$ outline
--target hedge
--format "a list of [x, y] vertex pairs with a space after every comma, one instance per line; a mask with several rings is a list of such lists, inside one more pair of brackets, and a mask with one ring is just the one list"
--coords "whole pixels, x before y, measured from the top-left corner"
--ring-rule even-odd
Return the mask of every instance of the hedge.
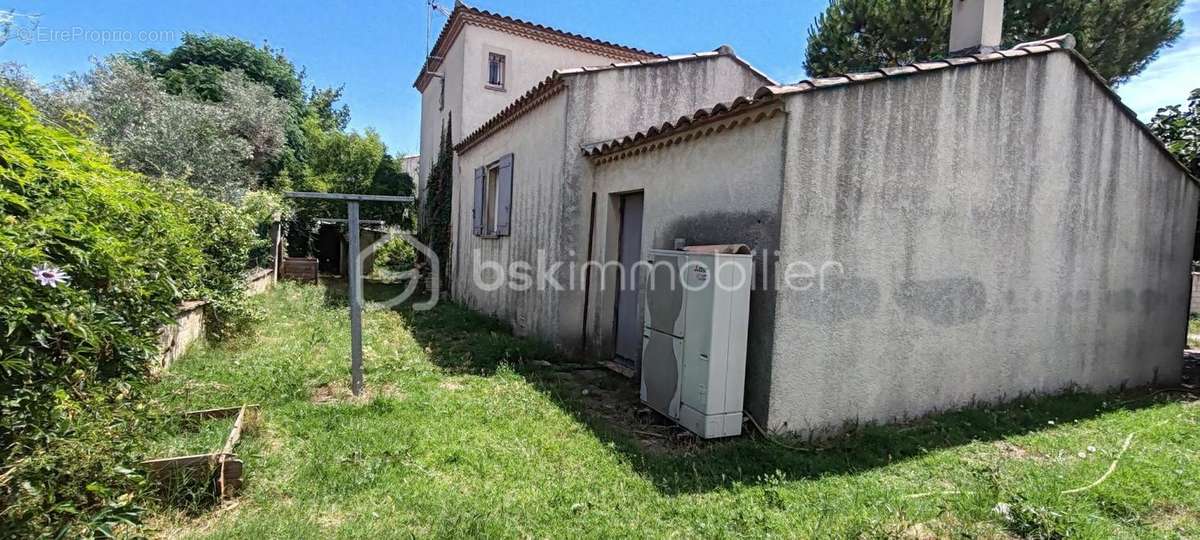
[[[147, 416], [138, 413], [137, 382], [156, 358], [158, 329], [173, 318], [177, 304], [186, 299], [210, 299], [220, 329], [246, 317], [240, 280], [255, 239], [252, 219], [240, 214], [235, 207], [208, 199], [181, 185], [149, 179], [119, 169], [96, 145], [45, 123], [29, 102], [12, 90], [0, 87], [0, 318], [0, 510], [0, 537], [43, 535], [76, 536], [108, 533], [114, 525], [137, 520], [135, 495], [142, 481], [133, 469], [128, 437]], [[38, 279], [37, 271], [62, 272], [64, 281]]]

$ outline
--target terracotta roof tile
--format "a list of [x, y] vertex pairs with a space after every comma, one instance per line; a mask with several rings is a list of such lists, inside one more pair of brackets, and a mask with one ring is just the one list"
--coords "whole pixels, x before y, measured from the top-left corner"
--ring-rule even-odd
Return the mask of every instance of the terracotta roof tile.
[[698, 122], [709, 121], [776, 99], [778, 96], [845, 86], [930, 71], [1052, 51], [1063, 48], [1073, 48], [1074, 40], [1069, 34], [1053, 38], [1020, 44], [1005, 52], [1018, 54], [987, 53], [900, 66], [885, 67], [874, 71], [846, 74], [841, 76], [811, 79], [787, 85], [777, 85], [765, 86], [757, 90], [752, 97], [740, 97], [730, 102], [698, 110], [691, 115], [682, 117], [673, 124], [665, 124], [656, 128], [652, 137], [647, 130], [617, 139], [584, 145], [582, 149], [585, 155], [596, 156], [626, 148], [647, 138], [666, 136]]
[[884, 73], [878, 72], [865, 72], [861, 73], [852, 73], [846, 74], [846, 77], [853, 82], [860, 82], [877, 79], [885, 77]]
[[773, 80], [740, 58], [726, 45], [714, 51], [710, 51], [630, 62], [616, 63], [605, 66], [588, 66], [555, 70], [552, 74], [519, 97], [456, 144], [455, 149], [461, 152], [480, 142], [492, 133], [510, 122], [542, 101], [543, 95], [557, 91], [558, 83], [565, 77], [583, 73], [639, 67], [712, 58], [724, 55], [745, 66], [761, 77], [765, 81], [776, 84]]
[[423, 89], [430, 78], [429, 72], [437, 70], [455, 37], [465, 24], [473, 24], [549, 42], [599, 55], [621, 60], [636, 60], [659, 57], [658, 53], [614, 43], [499, 14], [469, 6], [461, 1], [457, 1], [454, 9], [440, 32], [427, 60], [423, 65], [413, 85], [419, 90]]
[[948, 62], [942, 61], [932, 61], [928, 62], [920, 62], [911, 65], [919, 71], [932, 71], [946, 68], [952, 66]]
[[[1072, 59], [1080, 64], [1120, 108], [1187, 177], [1200, 184], [1200, 180], [1191, 174], [1188, 170], [1147, 126], [1139, 120], [1137, 114], [1121, 101], [1120, 97], [1095, 70], [1082, 55], [1074, 51], [1076, 41], [1069, 33], [1060, 36], [1019, 44], [1007, 50], [986, 54], [948, 58], [934, 62], [928, 62], [894, 68], [885, 68], [873, 72], [845, 74], [842, 78], [843, 84], [822, 83], [821, 81], [836, 81], [840, 78], [831, 78], [803, 81], [788, 85], [773, 85], [759, 88], [752, 97], [740, 97], [726, 105], [720, 104], [711, 108], [701, 109], [692, 115], [680, 117], [674, 124], [667, 123], [655, 128], [652, 136], [649, 129], [634, 135], [582, 145], [581, 150], [585, 156], [595, 157], [622, 150], [646, 140], [668, 137], [701, 121], [719, 121], [722, 117], [736, 114], [744, 110], [776, 100], [780, 96], [878, 80], [911, 73], [918, 70], [923, 71], [931, 64], [942, 64], [947, 68], [1048, 53], [1059, 50], [1069, 51]], [[720, 114], [711, 113], [719, 108], [724, 112]]]
[[885, 76], [890, 77], [909, 74], [918, 72], [918, 70], [910, 65], [904, 65], [900, 66], [891, 66], [880, 68], [880, 70]]

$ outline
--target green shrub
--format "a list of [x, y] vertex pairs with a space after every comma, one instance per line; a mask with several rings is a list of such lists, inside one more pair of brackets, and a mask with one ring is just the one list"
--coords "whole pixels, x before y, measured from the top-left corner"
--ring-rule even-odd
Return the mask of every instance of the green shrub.
[[[0, 349], [0, 447], [4, 451], [5, 481], [0, 487], [1, 524], [14, 527], [24, 522], [54, 522], [88, 507], [97, 512], [108, 503], [98, 493], [119, 491], [101, 483], [85, 490], [96, 478], [72, 478], [69, 472], [46, 466], [46, 453], [64, 437], [79, 431], [79, 416], [112, 399], [110, 382], [143, 372], [156, 354], [156, 330], [171, 319], [178, 303], [200, 289], [204, 253], [191, 241], [201, 233], [178, 208], [148, 186], [140, 177], [117, 169], [101, 151], [65, 131], [42, 124], [31, 105], [11, 90], [0, 88], [0, 277], [6, 291], [0, 298], [3, 339]], [[52, 287], [40, 284], [31, 270], [38, 265], [52, 265], [69, 275], [69, 281]]]
[[416, 262], [416, 251], [410, 243], [399, 237], [393, 237], [377, 249], [375, 253], [375, 269], [384, 269], [394, 271], [406, 270], [415, 266]]
[[[247, 306], [244, 285], [245, 272], [250, 265], [252, 252], [265, 246], [267, 240], [256, 233], [259, 223], [258, 207], [239, 207], [213, 199], [180, 182], [159, 181], [154, 183], [155, 189], [176, 206], [184, 210], [185, 219], [197, 230], [203, 232], [192, 240], [202, 253], [203, 264], [197, 269], [198, 285], [190, 297], [207, 300], [206, 321], [209, 332], [219, 337], [232, 333], [255, 317]], [[257, 204], [258, 198], [246, 199]]]
[[[212, 200], [179, 183], [153, 181], [119, 169], [93, 144], [41, 121], [38, 111], [16, 92], [0, 86], [0, 283], [4, 284], [0, 312], [0, 538], [51, 535], [73, 537], [111, 533], [112, 527], [137, 520], [136, 494], [143, 488], [141, 477], [131, 469], [140, 457], [132, 454], [139, 424], [148, 421], [135, 389], [157, 355], [157, 335], [161, 326], [171, 321], [181, 300], [208, 299], [213, 328], [223, 334], [248, 318], [243, 289], [250, 250], [260, 241], [254, 232], [257, 217], [245, 209]], [[66, 281], [50, 284], [36, 279], [35, 266], [65, 273]]]

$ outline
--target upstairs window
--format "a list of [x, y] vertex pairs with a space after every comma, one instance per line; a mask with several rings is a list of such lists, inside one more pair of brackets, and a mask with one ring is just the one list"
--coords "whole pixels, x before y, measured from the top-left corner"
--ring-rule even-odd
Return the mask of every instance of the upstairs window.
[[505, 85], [505, 77], [506, 59], [503, 54], [493, 53], [488, 53], [488, 73], [487, 86], [502, 89]]

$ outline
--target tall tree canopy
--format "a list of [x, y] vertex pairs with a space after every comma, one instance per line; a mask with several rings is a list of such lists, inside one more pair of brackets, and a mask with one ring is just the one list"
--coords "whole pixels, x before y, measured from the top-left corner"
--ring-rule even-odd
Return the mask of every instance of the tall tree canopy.
[[[1191, 91], [1187, 105], [1174, 105], [1159, 109], [1149, 125], [1150, 129], [1166, 144], [1168, 148], [1194, 176], [1200, 178], [1200, 87]], [[1197, 229], [1193, 249], [1193, 261], [1200, 259], [1200, 213], [1197, 217]]]
[[[1077, 48], [1110, 84], [1117, 85], [1139, 73], [1156, 58], [1160, 49], [1175, 42], [1183, 32], [1183, 22], [1176, 17], [1184, 0], [1006, 0], [1002, 41], [1007, 45], [1068, 33], [1077, 39]], [[946, 57], [952, 0], [832, 0], [826, 10], [809, 29], [805, 68], [810, 76], [825, 76]]]
[[[305, 89], [305, 71], [296, 67], [280, 50], [265, 45], [259, 46], [237, 38], [210, 35], [186, 34], [179, 46], [168, 52], [148, 50], [128, 56], [130, 60], [158, 79], [169, 92], [206, 102], [223, 103], [237, 96], [230, 93], [228, 81], [230, 73], [271, 89], [275, 98], [290, 104], [290, 110], [284, 118], [283, 129], [285, 144], [261, 169], [261, 184], [275, 188], [360, 193], [380, 193], [384, 188], [372, 184], [387, 150], [376, 133], [368, 129], [363, 135], [347, 130], [350, 119], [349, 107], [340, 103], [343, 87]], [[314, 203], [313, 212], [325, 211], [322, 206]]]
[[1149, 124], [1151, 129], [1195, 176], [1200, 177], [1200, 87], [1191, 91], [1187, 105], [1175, 105], [1161, 108]]
[[248, 79], [271, 87], [276, 97], [288, 101], [298, 108], [303, 104], [303, 75], [281, 52], [266, 45], [259, 47], [238, 38], [187, 33], [180, 45], [166, 53], [151, 49], [132, 55], [131, 60], [146, 68], [163, 81], [169, 90], [177, 94], [193, 94], [211, 101], [223, 101], [225, 94], [219, 82], [222, 72], [241, 71]]
[[[233, 37], [192, 34], [185, 34], [180, 45], [167, 53], [151, 49], [129, 55], [129, 60], [161, 80], [167, 91], [211, 102], [222, 102], [229, 97], [222, 82], [224, 75], [231, 72], [241, 73], [247, 80], [269, 87], [276, 97], [290, 104], [291, 110], [283, 126], [286, 142], [284, 149], [264, 168], [261, 180], [264, 185], [288, 188], [304, 174], [304, 165], [307, 155], [307, 142], [301, 124], [310, 105], [304, 90], [304, 71], [299, 69], [280, 51], [265, 45], [258, 47], [247, 41]], [[334, 90], [334, 96], [340, 96], [340, 92]]]

